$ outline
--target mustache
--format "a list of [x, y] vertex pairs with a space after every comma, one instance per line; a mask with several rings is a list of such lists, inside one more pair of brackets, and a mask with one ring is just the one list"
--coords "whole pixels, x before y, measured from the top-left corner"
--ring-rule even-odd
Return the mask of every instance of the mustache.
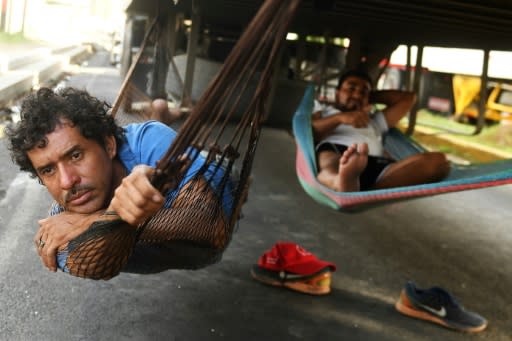
[[362, 107], [362, 101], [357, 99], [352, 99], [352, 98], [348, 100], [347, 103], [351, 103], [353, 105], [350, 105], [356, 109], [354, 110], [360, 110]]
[[363, 101], [356, 99], [354, 99], [350, 98], [346, 100], [345, 103], [338, 103], [337, 107], [341, 110], [344, 111], [349, 111], [362, 110], [363, 108]]
[[93, 190], [93, 187], [88, 185], [79, 185], [75, 186], [65, 194], [64, 201], [66, 203], [74, 199], [83, 192]]

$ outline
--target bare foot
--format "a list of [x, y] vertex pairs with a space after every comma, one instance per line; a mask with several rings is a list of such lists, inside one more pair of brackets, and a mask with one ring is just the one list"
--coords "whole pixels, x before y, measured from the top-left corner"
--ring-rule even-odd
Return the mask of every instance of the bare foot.
[[338, 177], [336, 183], [337, 190], [344, 192], [354, 192], [360, 190], [360, 184], [359, 177], [367, 165], [368, 157], [368, 145], [365, 143], [359, 145], [355, 144], [351, 145], [343, 154], [340, 159]]
[[167, 125], [171, 124], [173, 122], [181, 117], [181, 110], [173, 108], [169, 108], [167, 101], [163, 99], [154, 99], [151, 104], [151, 114], [150, 118], [161, 122]]

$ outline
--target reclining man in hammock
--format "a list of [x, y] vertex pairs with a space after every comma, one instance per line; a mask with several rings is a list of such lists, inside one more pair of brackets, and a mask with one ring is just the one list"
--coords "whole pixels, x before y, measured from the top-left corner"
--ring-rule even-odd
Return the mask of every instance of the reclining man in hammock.
[[[107, 114], [109, 105], [83, 91], [67, 88], [57, 92], [47, 88], [42, 88], [22, 101], [21, 120], [16, 126], [7, 129], [12, 159], [24, 171], [28, 171], [44, 185], [55, 201], [51, 209], [50, 216], [39, 221], [39, 228], [34, 239], [38, 253], [46, 267], [53, 272], [57, 270], [56, 252], [79, 235], [96, 221], [120, 218], [135, 227], [164, 207], [170, 206], [169, 197], [165, 197], [149, 183], [156, 163], [166, 151], [176, 136], [176, 132], [159, 122], [153, 121], [129, 125], [123, 128], [116, 125], [113, 117]], [[192, 177], [205, 162], [205, 158], [199, 157], [191, 165], [181, 184], [186, 184], [186, 179]], [[209, 186], [216, 186], [224, 171], [217, 169]], [[224, 191], [222, 201], [230, 200], [230, 191]], [[64, 268], [59, 257], [58, 268]], [[211, 217], [218, 220], [223, 217]]]
[[[372, 81], [368, 74], [360, 70], [350, 70], [340, 76], [334, 105], [325, 105], [315, 102], [312, 119], [314, 137], [317, 144], [316, 148], [319, 171], [318, 180], [327, 187], [340, 192], [349, 192], [405, 186], [440, 181], [449, 173], [449, 163], [442, 152], [430, 152], [414, 155], [399, 161], [386, 157], [382, 141], [383, 134], [390, 128], [395, 126], [409, 111], [417, 100], [413, 93], [398, 90], [372, 91]], [[372, 113], [372, 102], [387, 105], [383, 110]]]

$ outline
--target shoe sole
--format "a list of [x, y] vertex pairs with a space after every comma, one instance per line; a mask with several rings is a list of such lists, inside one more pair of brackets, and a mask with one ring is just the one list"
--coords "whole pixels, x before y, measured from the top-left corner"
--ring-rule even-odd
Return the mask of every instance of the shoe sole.
[[426, 312], [416, 309], [410, 301], [404, 291], [403, 289], [398, 300], [395, 305], [396, 310], [405, 315], [415, 318], [429, 321], [443, 326], [452, 329], [465, 332], [471, 333], [475, 333], [483, 331], [487, 327], [487, 323], [481, 326], [475, 327], [466, 327], [456, 326], [442, 319], [436, 317]]
[[296, 291], [312, 295], [325, 295], [330, 293], [331, 271], [325, 271], [319, 274], [304, 279], [294, 280], [286, 280], [284, 281], [267, 276], [262, 273], [258, 273], [254, 268], [251, 271], [251, 276], [256, 280], [265, 284], [277, 287], [284, 287]]

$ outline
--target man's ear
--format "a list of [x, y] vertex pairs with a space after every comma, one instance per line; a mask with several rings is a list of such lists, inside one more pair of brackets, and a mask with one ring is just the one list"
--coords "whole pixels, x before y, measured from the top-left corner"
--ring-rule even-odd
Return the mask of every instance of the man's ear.
[[114, 159], [117, 154], [117, 145], [116, 140], [114, 136], [107, 136], [105, 139], [105, 148], [108, 154], [111, 159]]

